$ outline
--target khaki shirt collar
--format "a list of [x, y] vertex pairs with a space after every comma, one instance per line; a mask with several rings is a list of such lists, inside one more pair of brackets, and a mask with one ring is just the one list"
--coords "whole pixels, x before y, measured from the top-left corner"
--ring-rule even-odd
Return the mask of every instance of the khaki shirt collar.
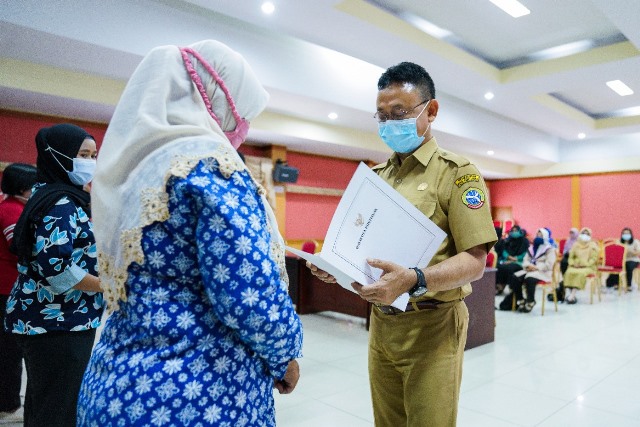
[[412, 154], [422, 165], [426, 167], [428, 163], [439, 147], [438, 146], [435, 137], [432, 137], [431, 139], [422, 145]]
[[[405, 160], [405, 162], [413, 157], [424, 166], [426, 167], [428, 163], [432, 157], [439, 147], [434, 136], [430, 140], [424, 143], [419, 147], [409, 156]], [[398, 169], [400, 168], [400, 163], [398, 153], [393, 153], [388, 162], [388, 163]]]
[[[405, 159], [405, 162], [413, 157], [424, 166], [426, 167], [432, 157], [439, 147], [434, 136], [431, 139], [416, 149], [410, 156]], [[395, 151], [387, 161], [377, 165], [372, 168], [374, 170], [384, 169], [390, 167], [397, 170], [401, 167], [398, 154]]]

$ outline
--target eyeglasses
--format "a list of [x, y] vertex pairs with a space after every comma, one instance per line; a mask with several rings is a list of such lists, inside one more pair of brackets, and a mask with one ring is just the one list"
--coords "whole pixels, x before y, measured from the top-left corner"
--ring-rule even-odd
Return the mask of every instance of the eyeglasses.
[[379, 111], [372, 116], [379, 122], [385, 122], [388, 120], [402, 120], [406, 118], [406, 116], [412, 112], [418, 107], [431, 100], [424, 100], [409, 110], [396, 109], [390, 113], [392, 114], [386, 114]]

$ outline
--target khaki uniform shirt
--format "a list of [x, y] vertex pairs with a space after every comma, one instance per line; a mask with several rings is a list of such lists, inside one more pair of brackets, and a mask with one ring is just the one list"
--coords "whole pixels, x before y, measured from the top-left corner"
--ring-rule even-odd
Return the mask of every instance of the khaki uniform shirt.
[[[401, 166], [396, 152], [386, 163], [375, 166], [374, 171], [446, 233], [446, 237], [429, 264], [435, 265], [461, 252], [482, 244], [487, 244], [487, 251], [496, 243], [497, 239], [491, 216], [487, 189], [478, 169], [465, 158], [439, 148], [434, 137], [403, 161]], [[451, 301], [463, 298], [471, 293], [471, 284], [467, 283], [461, 287], [447, 291], [429, 292], [418, 299], [437, 299], [443, 301]]]

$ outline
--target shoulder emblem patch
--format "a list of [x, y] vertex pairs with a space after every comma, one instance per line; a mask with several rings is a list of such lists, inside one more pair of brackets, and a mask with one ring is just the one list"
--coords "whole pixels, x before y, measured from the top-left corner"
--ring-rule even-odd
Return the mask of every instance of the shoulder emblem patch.
[[477, 209], [483, 206], [485, 202], [486, 197], [483, 191], [477, 188], [471, 187], [463, 192], [462, 197], [462, 201], [468, 208], [473, 209]]
[[456, 179], [455, 184], [459, 187], [460, 187], [466, 183], [471, 182], [479, 182], [480, 180], [480, 175], [476, 174], [468, 174]]

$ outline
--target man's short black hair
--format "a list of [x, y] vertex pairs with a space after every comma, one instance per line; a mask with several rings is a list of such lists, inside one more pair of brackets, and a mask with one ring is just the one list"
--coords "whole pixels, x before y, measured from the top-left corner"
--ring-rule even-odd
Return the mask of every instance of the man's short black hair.
[[417, 87], [425, 100], [435, 99], [436, 96], [434, 82], [426, 70], [422, 67], [414, 63], [408, 62], [402, 62], [387, 69], [381, 76], [378, 81], [378, 90], [382, 90], [394, 84], [399, 84], [410, 83]]
[[37, 171], [36, 167], [28, 164], [18, 163], [12, 163], [4, 169], [2, 176], [1, 189], [3, 193], [11, 196], [20, 195], [25, 191], [31, 189], [36, 182]]

